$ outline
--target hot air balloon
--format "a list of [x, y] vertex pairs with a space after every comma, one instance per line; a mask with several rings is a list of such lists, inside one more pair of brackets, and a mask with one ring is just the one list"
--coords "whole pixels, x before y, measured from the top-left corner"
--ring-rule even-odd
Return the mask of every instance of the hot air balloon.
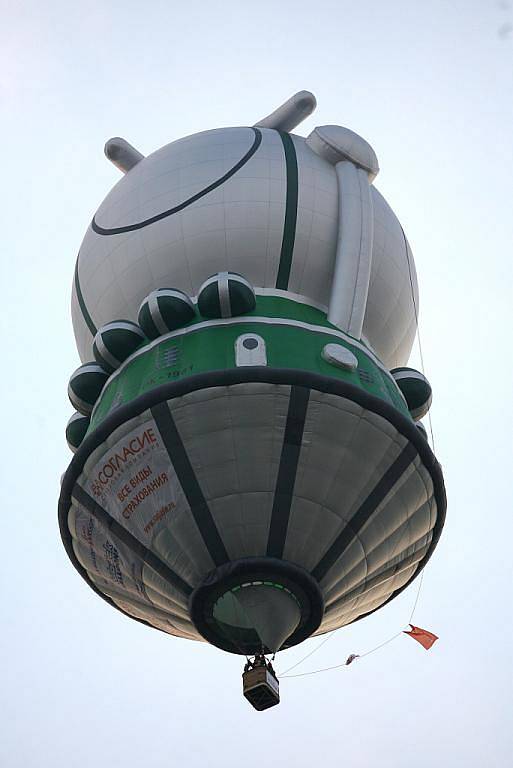
[[72, 289], [72, 319], [81, 365], [70, 379], [69, 397], [83, 416], [70, 444], [76, 452], [63, 478], [59, 506], [61, 537], [73, 565], [97, 594], [128, 616], [171, 635], [209, 643], [225, 651], [254, 658], [246, 670], [246, 695], [258, 709], [278, 702], [277, 680], [265, 657], [371, 614], [398, 595], [422, 570], [438, 542], [447, 508], [442, 474], [419, 421], [431, 403], [431, 388], [423, 375], [406, 366], [416, 331], [418, 292], [413, 255], [399, 221], [373, 183], [379, 169], [376, 154], [365, 139], [338, 125], [317, 126], [306, 139], [290, 132], [316, 107], [313, 95], [303, 90], [254, 126], [213, 129], [174, 141], [146, 157], [121, 138], [108, 140], [105, 154], [124, 173], [92, 218], [77, 258]]

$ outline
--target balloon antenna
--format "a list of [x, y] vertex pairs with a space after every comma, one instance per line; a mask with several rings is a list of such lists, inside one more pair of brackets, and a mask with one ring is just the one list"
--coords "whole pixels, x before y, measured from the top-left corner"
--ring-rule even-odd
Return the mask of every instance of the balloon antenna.
[[104, 150], [106, 157], [120, 170], [125, 174], [144, 158], [145, 156], [124, 139], [119, 137], [115, 137], [108, 140], [105, 145]]
[[288, 132], [292, 130], [314, 111], [316, 107], [316, 100], [314, 94], [308, 91], [304, 90], [296, 93], [269, 115], [255, 123], [255, 127], [268, 128]]

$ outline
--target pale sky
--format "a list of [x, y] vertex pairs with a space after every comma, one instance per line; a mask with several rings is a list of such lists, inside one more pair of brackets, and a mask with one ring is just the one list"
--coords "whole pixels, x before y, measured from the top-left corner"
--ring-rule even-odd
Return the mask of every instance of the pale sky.
[[[511, 407], [513, 369], [510, 350], [512, 279], [513, 3], [508, 0], [363, 0], [183, 2], [11, 2], [0, 0], [2, 283], [7, 294], [1, 321], [7, 351], [1, 383], [4, 406], [1, 464], [3, 549], [0, 566], [3, 612], [0, 646], [0, 764], [6, 768], [174, 767], [291, 766], [502, 768], [511, 765], [513, 742], [512, 564]], [[405, 636], [343, 670], [283, 681], [281, 706], [258, 715], [241, 697], [241, 659], [202, 644], [172, 638], [131, 621], [99, 599], [75, 572], [61, 544], [57, 523], [58, 482], [70, 459], [63, 432], [72, 410], [66, 395], [68, 377], [78, 364], [69, 311], [71, 282], [76, 254], [89, 220], [120, 174], [102, 155], [108, 137], [122, 135], [145, 154], [181, 136], [214, 127], [254, 123], [300, 88], [315, 92], [319, 108], [296, 132], [305, 135], [316, 126], [334, 122], [355, 129], [373, 144], [382, 168], [376, 184], [400, 218], [414, 251], [421, 294], [420, 326], [426, 373], [435, 390], [432, 415], [437, 457], [443, 465], [448, 496], [447, 522], [439, 545], [426, 570], [414, 622], [441, 636], [429, 653]], [[408, 620], [417, 592], [418, 580], [395, 601], [366, 620], [341, 630], [296, 671], [301, 672], [342, 663], [349, 653], [363, 653], [399, 631]], [[292, 665], [320, 642], [316, 638], [283, 654], [278, 670]], [[420, 368], [417, 349], [410, 362]]]

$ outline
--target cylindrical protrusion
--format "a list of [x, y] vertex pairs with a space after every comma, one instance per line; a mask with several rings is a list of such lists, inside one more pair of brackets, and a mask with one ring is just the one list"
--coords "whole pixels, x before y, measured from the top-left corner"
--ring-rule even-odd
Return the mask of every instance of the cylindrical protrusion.
[[336, 165], [339, 194], [339, 224], [337, 246], [328, 315], [328, 320], [355, 338], [361, 338], [364, 318], [366, 309], [372, 262], [373, 232], [373, 202], [367, 172], [349, 161], [343, 161]]
[[120, 170], [125, 173], [132, 169], [137, 163], [144, 159], [144, 155], [142, 154], [124, 139], [119, 137], [113, 137], [106, 142], [104, 149], [106, 157]]
[[296, 93], [283, 104], [269, 115], [255, 123], [255, 127], [270, 128], [286, 132], [290, 132], [313, 112], [316, 107], [316, 100], [314, 95], [308, 91], [304, 90]]

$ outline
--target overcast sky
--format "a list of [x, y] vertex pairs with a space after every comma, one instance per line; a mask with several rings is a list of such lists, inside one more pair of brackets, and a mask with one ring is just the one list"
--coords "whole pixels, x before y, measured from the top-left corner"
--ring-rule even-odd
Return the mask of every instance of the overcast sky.
[[[333, 0], [138, 2], [27, 2], [0, 0], [1, 283], [4, 287], [2, 393], [2, 518], [0, 672], [0, 764], [5, 768], [92, 768], [99, 765], [161, 767], [292, 766], [501, 768], [510, 765], [513, 746], [512, 557], [512, 384], [511, 342], [512, 270], [513, 4], [507, 0]], [[57, 524], [58, 482], [70, 459], [63, 432], [72, 410], [66, 395], [68, 377], [78, 364], [69, 311], [71, 279], [79, 245], [93, 213], [120, 174], [102, 155], [108, 137], [121, 134], [145, 154], [178, 137], [213, 127], [254, 123], [300, 88], [315, 92], [319, 108], [297, 131], [307, 135], [317, 124], [338, 123], [358, 131], [374, 145], [382, 169], [376, 184], [400, 217], [415, 254], [421, 295], [421, 335], [427, 374], [435, 390], [432, 413], [437, 455], [444, 468], [448, 497], [447, 522], [439, 545], [426, 570], [414, 621], [441, 636], [429, 654], [406, 635], [344, 670], [282, 681], [281, 706], [259, 715], [241, 698], [241, 660], [205, 645], [169, 637], [131, 621], [99, 599], [75, 572], [61, 545]], [[399, 631], [408, 620], [418, 587], [418, 581], [393, 603], [357, 625], [340, 630], [298, 672], [342, 663], [350, 652], [362, 653]], [[319, 643], [317, 638], [283, 654], [279, 668], [285, 669]]]

